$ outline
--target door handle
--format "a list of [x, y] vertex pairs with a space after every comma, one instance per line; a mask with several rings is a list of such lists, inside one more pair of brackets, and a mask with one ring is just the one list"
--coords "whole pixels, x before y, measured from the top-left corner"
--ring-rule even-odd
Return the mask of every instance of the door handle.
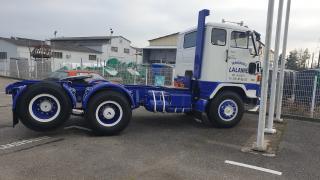
[[229, 54], [229, 50], [227, 48], [226, 53], [226, 57], [225, 62], [228, 62]]

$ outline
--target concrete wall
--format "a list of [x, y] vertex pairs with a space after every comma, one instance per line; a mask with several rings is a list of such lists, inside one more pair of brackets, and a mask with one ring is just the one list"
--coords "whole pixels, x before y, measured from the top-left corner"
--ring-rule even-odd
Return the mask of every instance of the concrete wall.
[[79, 65], [80, 67], [81, 63], [81, 58], [82, 60], [83, 65], [88, 65], [92, 64], [92, 66], [95, 66], [97, 64], [97, 60], [89, 60], [89, 55], [96, 55], [97, 57], [97, 59], [101, 59], [101, 54], [93, 53], [80, 52], [70, 51], [60, 50], [56, 49], [55, 52], [62, 52], [62, 58], [54, 58], [53, 60], [53, 64], [54, 70], [61, 68], [64, 64], [66, 65], [70, 64], [74, 64], [74, 66]]
[[16, 58], [19, 57], [17, 53], [17, 46], [0, 39], [0, 52], [7, 52], [7, 57], [8, 59], [12, 58]]
[[[136, 62], [136, 50], [130, 46], [131, 42], [121, 37], [115, 37], [111, 39], [111, 44], [104, 44], [102, 48], [103, 54], [102, 53], [102, 58], [103, 60], [107, 60], [111, 58], [116, 58], [121, 61], [124, 62], [128, 63], [132, 62]], [[137, 62], [140, 63], [142, 62], [142, 57], [140, 56], [137, 57]], [[118, 52], [115, 52], [111, 50], [112, 47], [116, 47], [118, 48]], [[129, 49], [129, 53], [124, 53], [124, 48]]]

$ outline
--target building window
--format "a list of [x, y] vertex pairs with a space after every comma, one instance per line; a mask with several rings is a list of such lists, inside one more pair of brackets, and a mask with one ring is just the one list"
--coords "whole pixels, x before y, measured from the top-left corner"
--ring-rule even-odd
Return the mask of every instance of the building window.
[[129, 54], [130, 53], [130, 49], [124, 48], [124, 53]]
[[195, 47], [196, 43], [196, 41], [197, 31], [193, 31], [195, 32], [191, 32], [184, 35], [184, 42], [183, 46], [184, 48], [188, 48]]
[[118, 47], [111, 47], [111, 51], [114, 52], [118, 52]]
[[231, 34], [231, 39], [230, 46], [234, 48], [242, 48], [247, 49], [248, 47], [248, 36], [246, 32], [233, 31]]
[[0, 52], [0, 59], [7, 59], [7, 52]]
[[62, 59], [63, 56], [62, 52], [52, 52], [52, 56], [53, 58]]
[[97, 59], [96, 55], [89, 55], [89, 60], [96, 60]]
[[213, 45], [224, 46], [226, 45], [226, 30], [222, 29], [213, 28], [212, 31], [211, 37], [211, 41]]

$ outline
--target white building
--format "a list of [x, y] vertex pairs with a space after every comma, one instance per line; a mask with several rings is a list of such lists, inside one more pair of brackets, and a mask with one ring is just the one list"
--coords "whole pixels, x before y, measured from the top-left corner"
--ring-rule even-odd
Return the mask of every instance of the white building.
[[143, 48], [143, 63], [148, 64], [154, 63], [158, 63], [175, 64], [176, 60], [177, 46], [178, 33], [175, 33], [171, 34], [159, 37], [149, 40], [149, 46]]
[[[63, 66], [63, 64], [70, 64], [74, 63], [79, 64], [83, 63], [84, 64], [96, 64], [97, 60], [101, 59], [102, 52], [85, 47], [68, 44], [63, 45], [59, 44], [53, 46], [46, 46], [51, 49], [53, 56], [50, 60], [52, 60], [52, 70], [56, 70]], [[0, 60], [18, 60], [25, 61], [31, 67], [36, 59], [37, 59], [31, 56], [31, 52], [37, 47], [45, 46], [47, 45], [45, 41], [21, 38], [6, 38], [0, 37]]]
[[73, 45], [85, 47], [102, 53], [100, 58], [104, 61], [112, 58], [116, 58], [121, 61], [124, 62], [128, 63], [133, 62], [137, 62], [139, 65], [142, 61], [142, 59], [140, 55], [140, 50], [137, 48], [131, 46], [131, 41], [121, 36], [94, 36], [90, 37], [63, 37], [55, 38], [50, 40], [52, 46], [58, 46]]

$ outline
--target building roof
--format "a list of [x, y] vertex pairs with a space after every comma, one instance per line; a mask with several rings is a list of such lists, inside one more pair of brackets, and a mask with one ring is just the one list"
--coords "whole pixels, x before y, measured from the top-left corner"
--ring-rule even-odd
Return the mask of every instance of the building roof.
[[177, 49], [177, 47], [175, 46], [148, 46], [146, 47], [142, 48], [144, 49]]
[[126, 38], [122, 36], [89, 36], [85, 37], [61, 37], [49, 39], [52, 41], [69, 41], [86, 40], [106, 40], [114, 38], [122, 38], [130, 42], [131, 44], [131, 41]]
[[57, 43], [59, 44], [54, 44], [50, 47], [53, 49], [61, 50], [72, 51], [80, 52], [95, 53], [101, 54], [102, 52], [94, 50], [84, 46], [73, 45], [69, 44]]
[[45, 45], [45, 42], [40, 40], [31, 39], [15, 37], [8, 38], [0, 37], [0, 40], [3, 40], [18, 46], [24, 46], [28, 47], [33, 46]]
[[180, 34], [177, 32], [175, 33], [170, 34], [163, 36], [162, 36], [148, 40], [149, 41], [151, 41], [163, 38], [171, 36], [174, 36]]
[[[0, 37], [0, 40], [3, 40], [18, 46], [28, 47], [32, 47], [44, 45], [47, 45], [45, 41], [38, 40], [32, 39], [22, 38], [18, 37], [14, 37], [8, 38]], [[83, 46], [79, 46], [68, 44], [66, 44], [60, 43], [50, 47], [53, 49], [63, 50], [70, 51], [82, 52], [93, 53], [103, 53]]]

